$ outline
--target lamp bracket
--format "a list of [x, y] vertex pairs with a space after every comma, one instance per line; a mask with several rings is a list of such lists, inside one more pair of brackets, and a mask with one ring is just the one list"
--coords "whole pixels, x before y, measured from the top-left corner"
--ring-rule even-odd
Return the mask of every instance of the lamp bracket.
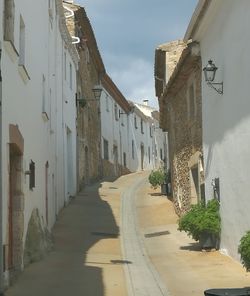
[[216, 83], [207, 81], [207, 84], [216, 91], [218, 92], [216, 93], [223, 94], [223, 82], [219, 83]]
[[127, 113], [120, 111], [120, 108], [119, 111], [119, 119], [122, 114], [127, 114]]

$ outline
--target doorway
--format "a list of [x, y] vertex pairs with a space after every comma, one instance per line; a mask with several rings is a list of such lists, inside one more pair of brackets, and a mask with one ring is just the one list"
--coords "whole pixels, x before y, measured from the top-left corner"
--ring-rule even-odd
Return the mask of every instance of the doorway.
[[22, 265], [23, 244], [24, 218], [24, 198], [22, 190], [22, 164], [23, 160], [22, 153], [15, 144], [10, 144], [9, 151], [9, 191], [8, 224], [8, 261], [7, 265], [9, 270], [12, 272], [12, 276], [14, 276], [13, 272], [21, 271]]
[[67, 191], [67, 199], [71, 196], [73, 195], [73, 180], [74, 176], [73, 171], [73, 147], [72, 134], [71, 130], [67, 127], [67, 181], [66, 179], [67, 188], [66, 193]]
[[190, 176], [191, 194], [191, 204], [196, 204], [200, 199], [200, 195], [199, 174], [198, 165], [193, 167], [192, 167], [190, 171]]

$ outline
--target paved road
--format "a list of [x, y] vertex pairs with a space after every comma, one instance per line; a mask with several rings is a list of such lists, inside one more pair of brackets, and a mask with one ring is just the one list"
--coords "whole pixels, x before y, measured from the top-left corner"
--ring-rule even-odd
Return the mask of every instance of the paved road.
[[122, 196], [121, 215], [122, 219], [121, 224], [122, 246], [123, 257], [128, 263], [125, 267], [125, 271], [127, 283], [128, 296], [163, 296], [168, 295], [167, 291], [154, 267], [149, 260], [145, 250], [143, 240], [140, 234], [138, 227], [136, 209], [136, 197], [140, 188], [145, 185], [146, 178], [143, 175], [135, 179], [133, 183], [123, 192]]
[[174, 211], [172, 202], [155, 191], [151, 189], [147, 181], [147, 172], [126, 175], [111, 182], [102, 182], [86, 189], [74, 199], [61, 213], [53, 231], [55, 242], [55, 248], [45, 259], [29, 266], [5, 295], [10, 296], [97, 296], [199, 296], [204, 295], [204, 289], [230, 287], [242, 287], [249, 286], [250, 280], [250, 273], [246, 273], [240, 264], [232, 259], [217, 252], [201, 252], [197, 244], [184, 233], [177, 230], [177, 217]]

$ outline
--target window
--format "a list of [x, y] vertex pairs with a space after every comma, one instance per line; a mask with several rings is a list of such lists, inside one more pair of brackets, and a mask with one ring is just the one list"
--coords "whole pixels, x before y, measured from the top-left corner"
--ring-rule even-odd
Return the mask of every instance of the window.
[[109, 112], [109, 98], [107, 94], [106, 95], [106, 111]]
[[137, 118], [138, 117], [134, 116], [134, 127], [137, 129], [138, 128], [137, 123]]
[[121, 114], [120, 112], [121, 116], [120, 114], [121, 121], [121, 125], [124, 126], [124, 117], [126, 114], [124, 111], [123, 113], [120, 109]]
[[29, 165], [29, 186], [30, 190], [34, 190], [33, 189], [35, 186], [35, 163], [31, 160], [31, 161]]
[[123, 164], [125, 168], [127, 164], [126, 161], [126, 153], [124, 151], [123, 156]]
[[160, 151], [160, 159], [163, 160], [163, 152], [161, 148]]
[[133, 139], [132, 142], [132, 158], [135, 159], [135, 144]]
[[15, 11], [15, 7], [14, 0], [5, 0], [4, 4], [5, 8], [4, 19], [4, 40], [6, 41], [10, 41], [14, 47], [14, 29]]
[[70, 64], [70, 87], [72, 90], [73, 82], [73, 78], [72, 74], [73, 76], [72, 71], [72, 65], [70, 62], [69, 66]]
[[143, 121], [141, 118], [141, 133], [144, 134], [144, 130]]
[[19, 35], [20, 33], [19, 38], [19, 65], [25, 65], [25, 25], [22, 17], [20, 14], [20, 30]]
[[153, 135], [153, 129], [151, 125], [150, 126], [150, 136], [152, 139]]
[[188, 91], [188, 118], [191, 119], [195, 117], [195, 100], [196, 102], [195, 98], [195, 94], [194, 83], [193, 83], [189, 86]]
[[151, 155], [150, 147], [148, 147], [148, 153], [149, 165], [151, 161], [151, 158], [150, 155], [151, 157], [150, 153]]
[[115, 120], [118, 121], [119, 120], [118, 113], [118, 108], [116, 103], [114, 106], [115, 118]]
[[108, 141], [105, 139], [103, 139], [104, 151], [104, 158], [105, 160], [109, 160], [109, 154]]

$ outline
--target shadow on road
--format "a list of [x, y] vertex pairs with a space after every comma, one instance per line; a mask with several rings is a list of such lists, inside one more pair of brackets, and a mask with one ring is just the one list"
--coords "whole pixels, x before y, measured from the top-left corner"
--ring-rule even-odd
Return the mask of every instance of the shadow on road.
[[[112, 240], [116, 240], [119, 235], [119, 228], [117, 225], [110, 205], [99, 196], [99, 189], [102, 183], [98, 183], [85, 189], [79, 196], [73, 198], [69, 205], [61, 211], [59, 218], [53, 229], [54, 243], [54, 250], [43, 260], [39, 262], [31, 264], [21, 275], [15, 285], [7, 291], [7, 296], [58, 296], [56, 295], [64, 296], [68, 295], [81, 296], [101, 296], [105, 295], [105, 288], [103, 280], [103, 272], [102, 265], [106, 264], [115, 265], [125, 263], [112, 257], [112, 252], [109, 257], [105, 256], [105, 251], [109, 250], [112, 245]], [[88, 253], [91, 248], [95, 248], [89, 253]]]
[[200, 244], [198, 243], [190, 243], [190, 244], [186, 246], [182, 246], [181, 245], [180, 250], [195, 251], [199, 251], [200, 253], [201, 249]]
[[[104, 240], [111, 240], [117, 238], [119, 235], [119, 228], [116, 223], [112, 210], [107, 202], [101, 199], [99, 192], [99, 188], [101, 187], [101, 182], [85, 188], [83, 195], [80, 195], [74, 199], [62, 215], [62, 220], [56, 226], [54, 230], [55, 236], [56, 250], [63, 250], [67, 251], [67, 247], [62, 240], [68, 239], [69, 249], [73, 254], [75, 248], [75, 259], [78, 260], [76, 266], [72, 265], [68, 268], [67, 273], [71, 272], [76, 275], [74, 277], [74, 282], [81, 286], [80, 292], [84, 295], [99, 296], [105, 295], [102, 270], [102, 268], [94, 265], [112, 264], [116, 264], [112, 262], [108, 262], [101, 257], [101, 253], [106, 251], [101, 249], [101, 245], [98, 249], [97, 243]], [[96, 261], [91, 260], [91, 254], [87, 255], [88, 251], [93, 247], [97, 248], [96, 252], [100, 253], [100, 258]], [[74, 284], [72, 281], [72, 293], [74, 290]]]

